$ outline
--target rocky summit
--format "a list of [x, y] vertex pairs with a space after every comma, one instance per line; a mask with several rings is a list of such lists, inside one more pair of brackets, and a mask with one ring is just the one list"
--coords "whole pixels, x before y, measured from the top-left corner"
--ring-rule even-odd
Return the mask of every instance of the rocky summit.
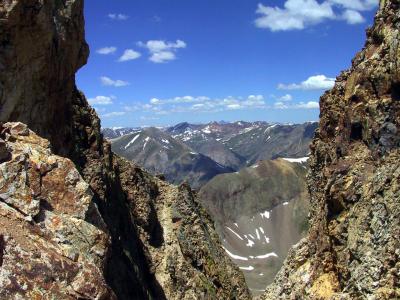
[[225, 254], [210, 219], [187, 186], [175, 187], [151, 176], [138, 167], [112, 153], [110, 144], [104, 140], [100, 132], [100, 120], [75, 85], [75, 72], [87, 61], [88, 49], [84, 36], [83, 1], [10, 0], [0, 2], [0, 162], [0, 299], [249, 299], [250, 295], [243, 276]]
[[307, 238], [291, 250], [289, 257], [273, 283], [261, 299], [400, 299], [399, 277], [400, 273], [400, 162], [400, 2], [396, 0], [381, 0], [374, 25], [367, 33], [367, 41], [363, 50], [357, 54], [350, 69], [342, 73], [337, 79], [335, 87], [321, 98], [321, 117], [319, 129], [313, 142], [310, 163], [311, 170], [308, 180], [311, 197], [311, 228]]

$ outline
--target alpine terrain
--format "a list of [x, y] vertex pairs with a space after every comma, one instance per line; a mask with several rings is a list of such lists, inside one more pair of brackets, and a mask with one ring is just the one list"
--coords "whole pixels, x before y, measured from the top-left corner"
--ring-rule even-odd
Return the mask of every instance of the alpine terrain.
[[304, 236], [308, 228], [307, 218], [309, 206], [309, 197], [306, 184], [306, 159], [278, 159], [270, 161], [262, 161], [252, 166], [235, 173], [219, 175], [203, 186], [199, 193], [199, 200], [208, 210], [216, 223], [216, 229], [220, 236], [225, 250], [234, 262], [238, 265], [245, 275], [247, 283], [254, 296], [264, 291], [266, 284], [271, 283], [287, 255], [290, 248]]
[[[104, 135], [109, 138], [114, 152], [129, 160], [133, 161], [155, 175], [164, 174], [168, 181], [175, 184], [187, 181], [194, 189], [198, 189], [215, 176], [220, 174], [236, 172], [242, 168], [253, 165], [260, 160], [268, 160], [281, 157], [296, 158], [306, 157], [309, 153], [309, 147], [318, 123], [312, 122], [301, 124], [269, 124], [265, 122], [247, 122], [240, 121], [232, 123], [220, 122], [214, 122], [207, 124], [196, 124], [182, 123], [172, 127], [162, 128], [155, 128], [131, 129], [127, 128], [114, 130], [109, 128], [103, 130]], [[130, 133], [115, 138], [121, 131]]]

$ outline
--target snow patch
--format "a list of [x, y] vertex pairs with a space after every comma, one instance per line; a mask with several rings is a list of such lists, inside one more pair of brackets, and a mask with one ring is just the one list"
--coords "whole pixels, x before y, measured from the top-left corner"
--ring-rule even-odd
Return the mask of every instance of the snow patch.
[[246, 245], [248, 247], [253, 247], [254, 243], [255, 244], [252, 240], [248, 239], [248, 241]]
[[263, 259], [271, 257], [278, 257], [278, 255], [276, 253], [272, 252], [270, 253], [269, 253], [262, 255], [256, 256], [256, 258], [261, 259]]
[[284, 158], [282, 159], [293, 163], [304, 163], [308, 161], [309, 157], [304, 157], [300, 158]]
[[140, 135], [140, 134], [136, 135], [125, 147], [126, 150], [131, 144], [133, 144]]
[[143, 146], [143, 150], [144, 150], [147, 144], [150, 139], [150, 137], [146, 137], [145, 142]]
[[223, 248], [230, 257], [234, 259], [239, 260], [248, 261], [248, 258], [247, 257], [243, 257], [238, 255], [236, 255], [232, 253], [224, 247]]
[[241, 240], [243, 240], [243, 238], [237, 233], [229, 227], [226, 226], [226, 228], [232, 232], [234, 234]]
[[246, 267], [239, 267], [239, 269], [244, 270], [250, 271], [254, 270], [254, 267], [253, 266], [250, 266]]
[[261, 218], [265, 218], [269, 219], [270, 217], [270, 212], [268, 211], [263, 212], [265, 213], [260, 213], [261, 217]]

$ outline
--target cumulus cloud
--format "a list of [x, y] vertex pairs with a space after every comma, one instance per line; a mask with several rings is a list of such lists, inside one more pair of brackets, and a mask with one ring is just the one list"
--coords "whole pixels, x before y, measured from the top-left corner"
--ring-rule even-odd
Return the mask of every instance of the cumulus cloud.
[[141, 53], [138, 52], [131, 49], [127, 49], [127, 51], [126, 49], [121, 57], [120, 57], [118, 61], [120, 62], [124, 62], [137, 59], [141, 56]]
[[130, 17], [124, 14], [119, 13], [119, 14], [114, 13], [110, 13], [109, 15], [108, 13], [108, 17], [113, 20], [124, 21], [128, 19]]
[[141, 42], [138, 42], [138, 45], [141, 47], [147, 48], [150, 54], [149, 60], [155, 63], [163, 63], [177, 59], [176, 58], [176, 53], [179, 49], [186, 48], [186, 44], [183, 40], [178, 40], [175, 42], [168, 42], [161, 40], [150, 40], [145, 43]]
[[100, 80], [102, 84], [102, 85], [106, 86], [121, 87], [128, 86], [130, 83], [126, 81], [120, 80], [114, 80], [108, 77], [104, 76], [103, 76], [99, 78], [101, 79]]
[[365, 20], [363, 16], [357, 11], [353, 10], [346, 10], [342, 15], [343, 19], [349, 24], [359, 24], [365, 22]]
[[330, 89], [334, 86], [335, 82], [335, 78], [331, 78], [327, 77], [324, 75], [315, 75], [317, 76], [312, 76], [310, 77], [306, 80], [298, 84], [297, 83], [285, 84], [280, 84], [278, 85], [278, 89], [283, 90], [326, 90]]
[[280, 101], [285, 102], [291, 101], [293, 99], [292, 95], [288, 94], [285, 95], [279, 98]]
[[301, 102], [295, 106], [298, 108], [303, 109], [319, 109], [319, 103], [315, 101], [311, 101], [304, 103], [305, 102]]
[[319, 103], [314, 101], [304, 102], [302, 102], [294, 104], [288, 104], [284, 102], [280, 101], [274, 103], [274, 108], [277, 109], [319, 109]]
[[341, 6], [346, 9], [349, 9], [361, 11], [366, 11], [374, 9], [379, 3], [379, 0], [329, 0], [328, 2], [332, 4], [333, 5], [337, 5]]
[[230, 96], [225, 98], [212, 98], [204, 96], [186, 96], [163, 99], [153, 98], [147, 103], [141, 106], [142, 110], [155, 112], [157, 114], [193, 112], [214, 112], [249, 109], [266, 108], [266, 103], [264, 97], [261, 95], [250, 95], [244, 98], [242, 97], [234, 97]]
[[284, 4], [283, 8], [278, 7], [266, 6], [260, 3], [255, 13], [260, 16], [255, 21], [255, 27], [267, 29], [274, 31], [278, 31], [301, 30], [307, 27], [329, 20], [344, 20], [349, 24], [357, 24], [365, 21], [360, 12], [370, 10], [377, 6], [379, 0], [327, 0], [320, 2], [316, 0], [287, 0]]
[[104, 55], [107, 55], [115, 53], [117, 49], [116, 47], [105, 47], [101, 48], [97, 50], [96, 49], [96, 53]]
[[94, 105], [109, 105], [113, 104], [113, 100], [116, 98], [113, 96], [96, 96], [96, 97], [88, 99], [89, 104]]

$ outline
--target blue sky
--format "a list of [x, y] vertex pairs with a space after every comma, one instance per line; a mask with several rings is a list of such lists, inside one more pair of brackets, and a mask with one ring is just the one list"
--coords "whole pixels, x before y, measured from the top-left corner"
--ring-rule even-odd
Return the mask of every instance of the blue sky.
[[365, 29], [372, 24], [378, 0], [265, 0], [261, 1], [245, 0], [116, 0], [85, 0], [86, 37], [91, 49], [91, 54], [87, 65], [80, 70], [77, 77], [78, 86], [86, 95], [101, 117], [103, 127], [120, 126], [172, 125], [184, 121], [195, 122], [247, 120], [263, 120], [273, 122], [301, 122], [318, 119], [318, 97], [333, 85], [334, 78], [343, 70], [349, 67], [354, 54], [362, 48], [365, 38]]

